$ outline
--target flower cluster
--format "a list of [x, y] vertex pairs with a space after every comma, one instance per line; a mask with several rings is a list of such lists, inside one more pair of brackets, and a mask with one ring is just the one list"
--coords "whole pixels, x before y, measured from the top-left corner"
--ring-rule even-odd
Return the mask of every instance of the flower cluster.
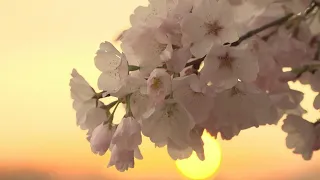
[[[282, 129], [288, 133], [287, 142], [288, 148], [295, 148], [294, 153], [302, 155], [304, 159], [311, 159], [312, 153], [320, 148], [320, 124], [308, 122], [300, 117], [306, 112], [300, 105], [304, 93], [290, 89], [287, 82], [297, 80], [305, 84], [310, 84], [314, 91], [320, 92], [320, 32], [312, 32], [309, 25], [319, 14], [320, 1], [311, 0], [291, 0], [285, 1], [267, 0], [263, 1], [249, 0], [149, 0], [150, 4], [146, 7], [138, 7], [130, 17], [132, 27], [124, 31], [118, 39], [121, 43], [122, 52], [118, 51], [109, 41], [101, 43], [94, 59], [95, 65], [101, 74], [98, 80], [98, 88], [102, 91], [97, 93], [77, 71], [73, 70], [70, 83], [73, 106], [76, 111], [77, 124], [82, 129], [88, 131], [88, 138], [93, 153], [104, 155], [108, 150], [112, 151], [109, 166], [115, 166], [120, 172], [134, 167], [134, 160], [143, 158], [139, 148], [142, 142], [142, 134], [147, 137], [158, 147], [166, 147], [171, 158], [175, 160], [188, 158], [195, 150], [200, 160], [205, 160], [202, 137], [204, 130], [217, 138], [219, 133], [222, 139], [230, 140], [243, 130], [264, 125], [275, 125], [283, 115], [287, 115]], [[236, 20], [236, 9], [248, 3], [254, 6], [256, 11], [249, 19]], [[114, 115], [120, 103], [127, 108], [119, 124], [113, 123]], [[117, 101], [105, 105], [100, 99], [116, 96]], [[314, 101], [314, 107], [320, 110], [320, 93]], [[292, 68], [284, 73], [283, 68]]]

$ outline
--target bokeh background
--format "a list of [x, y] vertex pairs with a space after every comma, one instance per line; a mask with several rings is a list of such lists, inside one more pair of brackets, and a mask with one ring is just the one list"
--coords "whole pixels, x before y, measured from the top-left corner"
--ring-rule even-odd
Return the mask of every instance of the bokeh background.
[[[85, 138], [85, 132], [80, 130], [75, 124], [75, 113], [71, 106], [70, 94], [68, 85], [72, 68], [76, 68], [95, 87], [99, 73], [93, 62], [94, 55], [100, 43], [106, 40], [111, 41], [124, 29], [129, 27], [129, 16], [137, 5], [146, 5], [148, 0], [12, 0], [0, 0], [0, 113], [0, 180], [118, 180], [154, 180], [181, 180], [185, 179], [178, 171], [173, 160], [169, 158], [165, 149], [156, 148], [146, 139], [141, 148], [145, 160], [136, 162], [136, 168], [125, 173], [119, 173], [113, 168], [106, 168], [110, 154], [102, 157], [92, 154], [88, 143]], [[320, 152], [315, 153], [312, 161], [305, 161], [299, 156], [294, 155], [285, 146], [285, 135], [281, 130], [282, 120], [278, 126], [271, 126], [251, 129], [243, 132], [231, 141], [219, 141], [222, 152], [222, 160], [221, 165], [214, 179], [222, 180], [320, 180]], [[309, 112], [305, 117], [310, 121], [314, 121], [320, 117], [319, 113], [312, 108], [312, 102], [315, 95], [308, 86], [302, 86], [298, 84], [291, 84], [295, 88], [305, 92], [306, 96], [302, 104]]]

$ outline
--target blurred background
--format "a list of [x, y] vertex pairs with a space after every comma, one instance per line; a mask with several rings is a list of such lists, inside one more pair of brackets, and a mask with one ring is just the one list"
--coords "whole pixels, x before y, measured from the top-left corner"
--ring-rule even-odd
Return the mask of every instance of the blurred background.
[[[0, 180], [127, 180], [141, 180], [150, 179], [181, 180], [185, 179], [177, 169], [174, 161], [169, 158], [165, 149], [155, 148], [146, 138], [141, 148], [144, 157], [144, 161], [137, 161], [135, 169], [122, 173], [117, 172], [114, 168], [107, 168], [110, 153], [102, 157], [93, 154], [88, 143], [85, 138], [85, 132], [80, 130], [76, 125], [75, 112], [72, 108], [69, 87], [69, 81], [72, 68], [76, 68], [90, 83], [94, 88], [100, 72], [94, 67], [93, 59], [96, 51], [102, 41], [111, 41], [123, 30], [129, 27], [129, 16], [138, 5], [146, 5], [148, 0], [67, 0], [0, 0], [0, 98]], [[219, 141], [222, 153], [221, 165], [215, 176], [214, 180], [318, 180], [320, 176], [320, 152], [315, 153], [312, 161], [305, 161], [299, 156], [294, 155], [285, 147], [285, 133], [281, 131], [282, 120], [278, 126], [269, 126], [245, 131], [231, 141]], [[293, 88], [298, 89], [306, 93], [302, 106], [310, 112], [304, 117], [313, 122], [320, 117], [320, 113], [313, 109], [312, 104], [315, 94], [309, 87], [298, 84], [292, 84]]]

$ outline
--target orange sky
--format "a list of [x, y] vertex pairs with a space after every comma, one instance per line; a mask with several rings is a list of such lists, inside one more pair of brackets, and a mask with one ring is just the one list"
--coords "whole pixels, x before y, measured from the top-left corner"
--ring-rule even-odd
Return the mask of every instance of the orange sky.
[[[174, 163], [167, 154], [165, 149], [157, 149], [146, 139], [141, 149], [145, 160], [136, 162], [136, 168], [126, 173], [119, 173], [112, 168], [105, 168], [110, 156], [100, 157], [92, 154], [89, 145], [85, 139], [85, 133], [78, 128], [75, 123], [75, 113], [72, 109], [68, 85], [71, 71], [74, 66], [95, 87], [99, 73], [94, 66], [93, 61], [94, 54], [100, 43], [106, 40], [112, 40], [118, 33], [129, 25], [129, 16], [135, 7], [140, 4], [146, 4], [147, 0], [96, 0], [88, 1], [80, 0], [76, 1], [70, 0], [0, 0], [0, 7], [0, 50], [0, 81], [1, 85], [0, 92], [2, 96], [0, 103], [1, 110], [0, 117], [0, 167], [17, 167], [21, 168], [28, 167], [36, 171], [49, 171], [64, 175], [69, 174], [91, 174], [104, 175], [112, 179], [154, 179], [162, 177], [162, 179], [175, 180], [183, 179], [176, 169]], [[223, 157], [221, 166], [216, 178], [226, 180], [253, 179], [298, 180], [312, 180], [314, 172], [320, 171], [320, 153], [315, 153], [313, 160], [308, 162], [303, 161], [301, 157], [293, 155], [285, 146], [285, 135], [281, 130], [280, 125], [247, 130], [231, 141], [221, 143]], [[294, 88], [303, 89], [308, 95], [302, 105], [311, 112], [305, 117], [312, 121], [316, 120], [320, 114], [313, 109], [311, 104], [315, 94], [307, 87], [295, 85]], [[312, 177], [307, 179], [308, 174]]]

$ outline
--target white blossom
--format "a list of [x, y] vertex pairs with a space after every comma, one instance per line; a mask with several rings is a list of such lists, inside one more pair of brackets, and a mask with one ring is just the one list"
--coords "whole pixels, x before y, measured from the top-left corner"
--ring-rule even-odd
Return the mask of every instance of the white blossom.
[[[210, 49], [213, 44], [217, 44], [221, 45], [227, 42], [232, 42], [238, 39], [238, 34], [236, 30], [236, 26], [234, 24], [233, 15], [232, 11], [228, 11], [230, 9], [230, 5], [227, 1], [207, 0], [202, 0], [200, 4], [192, 10], [192, 13], [185, 17], [182, 23], [182, 32], [191, 40], [192, 44], [191, 51], [193, 55], [199, 58], [203, 57], [204, 55], [208, 53]], [[227, 11], [228, 13], [224, 13]]]
[[[166, 142], [169, 137], [174, 143], [183, 148], [188, 146], [189, 137], [187, 136], [195, 124], [188, 114], [188, 112], [180, 105], [176, 102], [172, 100], [168, 99], [162, 103], [157, 105], [146, 112], [143, 115], [141, 122], [142, 133], [146, 136], [149, 137], [152, 142], [157, 143], [161, 143]], [[179, 131], [176, 130], [179, 129]]]

